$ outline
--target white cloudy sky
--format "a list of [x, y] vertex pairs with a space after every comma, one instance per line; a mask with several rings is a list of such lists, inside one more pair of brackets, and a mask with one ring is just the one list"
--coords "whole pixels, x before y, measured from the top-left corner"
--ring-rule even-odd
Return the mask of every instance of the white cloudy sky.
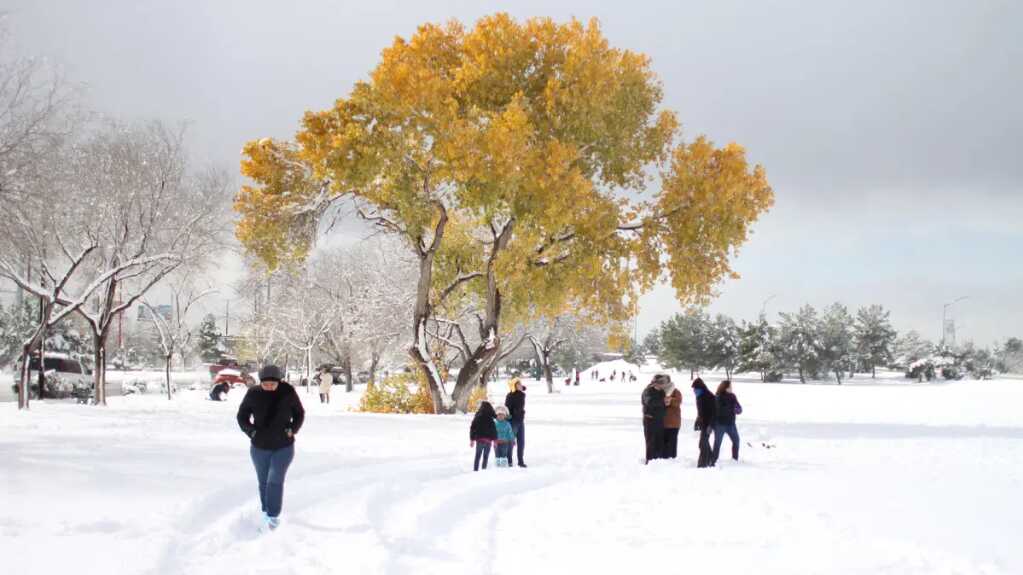
[[[259, 136], [290, 136], [302, 111], [326, 107], [373, 67], [381, 50], [396, 35], [410, 35], [418, 23], [456, 18], [469, 23], [481, 15], [504, 9], [516, 16], [598, 17], [613, 44], [649, 54], [665, 85], [665, 105], [679, 111], [687, 134], [706, 133], [717, 142], [738, 141], [767, 169], [778, 200], [735, 263], [743, 279], [725, 284], [711, 309], [741, 317], [754, 317], [769, 296], [768, 313], [839, 300], [853, 307], [876, 302], [890, 307], [898, 327], [938, 335], [943, 302], [969, 295], [955, 310], [961, 336], [985, 343], [1023, 332], [1023, 264], [1023, 110], [1023, 3], [1010, 1], [792, 2], [540, 2], [254, 1], [0, 0], [22, 50], [52, 58], [88, 87], [89, 103], [99, 111], [124, 118], [188, 119], [198, 159], [235, 167], [242, 142]], [[638, 323], [641, 334], [678, 308], [666, 287], [646, 296]]]

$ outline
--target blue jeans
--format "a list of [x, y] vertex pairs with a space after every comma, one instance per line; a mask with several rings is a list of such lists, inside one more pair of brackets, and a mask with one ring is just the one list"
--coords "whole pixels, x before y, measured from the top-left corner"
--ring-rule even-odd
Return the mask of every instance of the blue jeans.
[[512, 443], [508, 442], [500, 442], [496, 444], [495, 453], [495, 457], [499, 459], [506, 459], [509, 467], [512, 465]]
[[736, 425], [733, 423], [724, 425], [715, 425], [715, 437], [713, 451], [713, 461], [715, 464], [718, 459], [724, 436], [727, 433], [732, 445], [732, 458], [738, 461], [739, 443], [739, 436]]
[[283, 486], [287, 470], [294, 457], [294, 445], [272, 450], [250, 447], [250, 454], [257, 473], [259, 492], [262, 511], [271, 517], [278, 517], [281, 511], [283, 496]]
[[476, 441], [476, 449], [474, 463], [474, 472], [479, 470], [482, 456], [482, 467], [485, 471], [487, 467], [491, 446], [490, 442], [486, 441]]
[[512, 421], [511, 425], [516, 438], [517, 452], [517, 457], [519, 465], [523, 464], [523, 457], [525, 442], [525, 436], [524, 421]]

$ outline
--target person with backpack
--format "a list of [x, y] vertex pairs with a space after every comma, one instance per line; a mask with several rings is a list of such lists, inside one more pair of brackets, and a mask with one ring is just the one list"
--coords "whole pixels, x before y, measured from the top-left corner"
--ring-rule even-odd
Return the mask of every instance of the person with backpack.
[[677, 451], [678, 437], [682, 422], [681, 410], [682, 396], [681, 391], [677, 389], [669, 377], [665, 389], [665, 396], [666, 412], [664, 422], [664, 445], [662, 455], [664, 458], [673, 459], [677, 458]]
[[489, 401], [483, 400], [480, 405], [470, 425], [470, 447], [475, 447], [474, 471], [479, 471], [481, 462], [484, 471], [487, 467], [491, 446], [499, 438], [495, 422], [496, 413]]
[[509, 382], [510, 392], [506, 395], [505, 404], [509, 412], [511, 426], [515, 434], [516, 449], [518, 462], [518, 467], [524, 468], [528, 467], [524, 462], [525, 430], [524, 423], [525, 410], [524, 408], [526, 397], [525, 393], [526, 387], [517, 376]]
[[701, 378], [696, 378], [691, 385], [696, 397], [697, 415], [695, 426], [700, 433], [699, 438], [699, 448], [698, 467], [701, 468], [713, 466], [713, 452], [709, 440], [709, 436], [714, 426], [716, 407], [715, 397], [707, 387]]
[[286, 474], [294, 456], [295, 437], [304, 423], [304, 410], [299, 397], [294, 388], [284, 380], [283, 374], [278, 366], [268, 365], [259, 370], [260, 385], [249, 388], [237, 412], [237, 421], [241, 429], [250, 439], [250, 453], [257, 475], [260, 500], [264, 522], [270, 530], [278, 528], [283, 499], [283, 487]]
[[731, 442], [732, 452], [732, 459], [737, 461], [740, 443], [736, 425], [736, 415], [742, 414], [742, 408], [732, 390], [732, 383], [728, 380], [723, 380], [717, 388], [716, 403], [715, 438], [713, 450], [712, 465], [717, 463], [724, 435], [727, 434]]
[[643, 418], [643, 426], [646, 449], [645, 461], [647, 465], [651, 460], [661, 459], [664, 445], [664, 429], [666, 405], [665, 387], [670, 380], [666, 374], [657, 374], [641, 394], [641, 399]]

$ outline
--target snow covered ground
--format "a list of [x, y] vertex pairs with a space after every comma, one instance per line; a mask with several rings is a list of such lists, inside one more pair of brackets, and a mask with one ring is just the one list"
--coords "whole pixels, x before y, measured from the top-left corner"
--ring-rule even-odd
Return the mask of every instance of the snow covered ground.
[[[233, 422], [239, 392], [220, 404], [203, 400], [203, 391], [184, 391], [171, 403], [157, 395], [114, 397], [107, 409], [40, 401], [27, 413], [0, 403], [0, 550], [5, 572], [23, 574], [84, 574], [553, 573], [972, 573], [1022, 573], [1023, 559], [1016, 548], [1023, 529], [1023, 381], [833, 386], [736, 383], [745, 410], [738, 423], [743, 442], [740, 464], [725, 459], [717, 469], [695, 469], [696, 437], [684, 428], [680, 460], [643, 465], [638, 399], [641, 383], [590, 384], [548, 395], [540, 382], [530, 385], [527, 407], [527, 469], [495, 469], [473, 474], [466, 416], [385, 416], [349, 412], [357, 397], [336, 386], [334, 403], [326, 407], [302, 391], [309, 415], [286, 486], [283, 526], [271, 535], [256, 531], [258, 506], [246, 439]], [[684, 427], [692, 428], [693, 396], [685, 389]], [[503, 399], [504, 385], [493, 385], [490, 396]]]

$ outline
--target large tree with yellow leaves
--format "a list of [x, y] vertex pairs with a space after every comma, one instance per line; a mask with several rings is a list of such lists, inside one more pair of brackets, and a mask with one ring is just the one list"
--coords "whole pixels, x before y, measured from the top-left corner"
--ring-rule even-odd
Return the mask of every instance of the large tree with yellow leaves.
[[[762, 168], [748, 166], [743, 149], [734, 143], [718, 149], [703, 137], [684, 143], [675, 114], [660, 108], [662, 88], [646, 56], [610, 46], [596, 21], [557, 23], [545, 17], [520, 22], [500, 14], [484, 18], [468, 31], [460, 23], [421, 26], [410, 39], [396, 38], [371, 75], [328, 110], [306, 113], [294, 141], [256, 140], [245, 145], [242, 172], [252, 181], [237, 195], [238, 239], [271, 267], [305, 258], [325, 217], [344, 203], [381, 230], [401, 237], [418, 258], [418, 287], [413, 316], [410, 355], [428, 379], [438, 413], [465, 408], [470, 391], [492, 367], [501, 350], [501, 322], [515, 323], [539, 316], [554, 317], [569, 307], [585, 309], [588, 315], [615, 322], [632, 314], [638, 294], [660, 279], [670, 279], [682, 303], [706, 302], [719, 280], [732, 274], [728, 260], [745, 240], [750, 226], [774, 199]], [[432, 316], [468, 302], [478, 311], [479, 342], [464, 365], [450, 395], [444, 388], [426, 330]]]

